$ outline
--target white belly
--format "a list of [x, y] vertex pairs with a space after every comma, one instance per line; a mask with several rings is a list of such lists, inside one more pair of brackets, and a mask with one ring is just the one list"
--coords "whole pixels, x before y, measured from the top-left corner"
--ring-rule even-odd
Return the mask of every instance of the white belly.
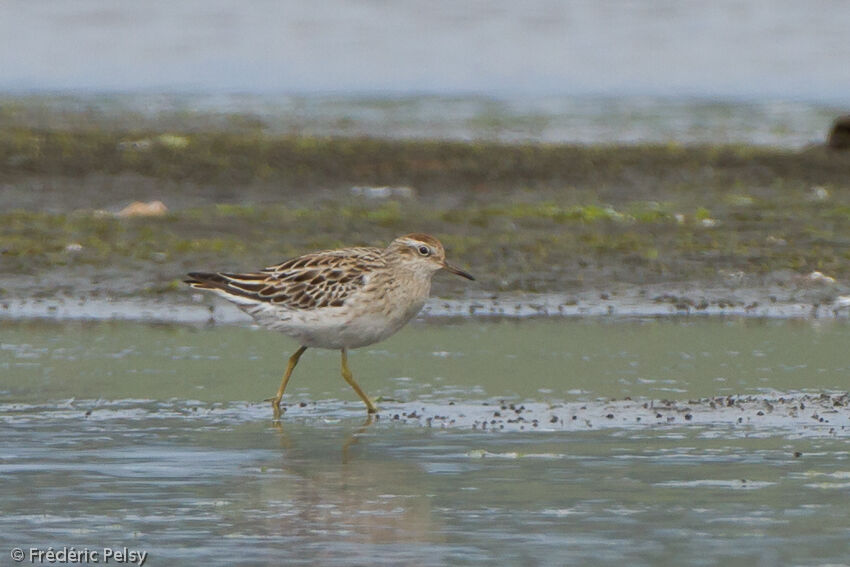
[[264, 327], [282, 332], [307, 347], [333, 349], [356, 348], [380, 342], [399, 330], [420, 311], [425, 302], [424, 298], [410, 304], [405, 308], [400, 308], [389, 312], [370, 309], [366, 306], [362, 309], [351, 309], [343, 307], [333, 307], [304, 311], [282, 311], [259, 305], [245, 310], [250, 314]]

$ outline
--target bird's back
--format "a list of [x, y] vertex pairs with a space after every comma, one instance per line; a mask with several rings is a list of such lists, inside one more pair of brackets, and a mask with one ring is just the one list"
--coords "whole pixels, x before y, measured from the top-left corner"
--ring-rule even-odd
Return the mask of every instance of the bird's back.
[[187, 283], [194, 288], [212, 291], [235, 303], [265, 327], [283, 332], [299, 341], [302, 345], [326, 348], [354, 348], [377, 342], [394, 333], [422, 308], [428, 288], [404, 291], [404, 278], [393, 277], [383, 250], [376, 248], [359, 247], [325, 251], [307, 254], [252, 273], [190, 273]]
[[257, 272], [241, 273], [216, 272], [212, 273], [192, 272], [186, 282], [193, 288], [213, 291], [243, 307], [253, 305], [267, 304], [285, 310], [299, 310], [303, 311], [344, 306], [348, 299], [365, 285], [371, 272], [387, 267], [381, 249], [361, 247], [317, 252], [290, 259]]

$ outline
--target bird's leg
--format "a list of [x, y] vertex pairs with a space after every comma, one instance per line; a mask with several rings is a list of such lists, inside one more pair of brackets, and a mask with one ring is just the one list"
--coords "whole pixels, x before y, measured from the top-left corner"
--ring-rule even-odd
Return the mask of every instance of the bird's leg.
[[272, 405], [276, 419], [280, 418], [280, 403], [284, 393], [285, 389], [294, 369], [298, 362], [301, 356], [307, 348], [306, 346], [302, 346], [289, 358], [286, 370], [283, 377], [282, 382], [275, 397], [271, 399]]
[[348, 366], [346, 349], [341, 349], [341, 368], [342, 376], [346, 381], [355, 391], [367, 407], [367, 410], [369, 414], [377, 413], [377, 409], [371, 401], [355, 381]]

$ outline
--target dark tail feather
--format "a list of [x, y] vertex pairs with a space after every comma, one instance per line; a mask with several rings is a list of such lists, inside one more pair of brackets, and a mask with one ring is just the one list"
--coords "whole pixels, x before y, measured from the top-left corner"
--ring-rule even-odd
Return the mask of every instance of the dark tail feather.
[[223, 288], [227, 286], [227, 279], [219, 273], [209, 273], [193, 272], [188, 274], [189, 279], [184, 280], [184, 282], [194, 288], [207, 289]]
[[[266, 274], [199, 273], [199, 272], [188, 273], [189, 279], [183, 281], [193, 288], [211, 290], [221, 289], [232, 295], [258, 299], [257, 294], [269, 286]], [[259, 299], [266, 299], [271, 296], [260, 296]]]

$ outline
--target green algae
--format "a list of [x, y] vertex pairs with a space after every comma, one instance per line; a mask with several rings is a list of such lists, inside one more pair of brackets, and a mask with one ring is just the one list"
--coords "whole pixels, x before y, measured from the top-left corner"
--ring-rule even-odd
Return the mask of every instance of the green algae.
[[603, 187], [616, 183], [633, 184], [648, 176], [655, 178], [661, 190], [677, 192], [693, 191], [695, 181], [704, 189], [717, 190], [772, 183], [844, 184], [850, 157], [820, 148], [798, 151], [736, 145], [687, 147], [675, 145], [588, 146], [541, 144], [504, 144], [492, 142], [404, 141], [361, 138], [319, 138], [265, 135], [262, 131], [163, 133], [144, 131], [78, 130], [70, 131], [15, 128], [0, 131], [0, 163], [4, 163], [4, 177], [26, 174], [82, 175], [95, 171], [111, 173], [127, 172], [167, 179], [212, 183], [269, 181], [285, 187], [350, 184], [410, 184], [420, 190], [433, 191], [449, 186], [456, 190], [564, 187], [592, 184]]
[[653, 202], [634, 202], [624, 209], [598, 204], [562, 206], [553, 203], [443, 208], [410, 201], [355, 203], [342, 199], [311, 208], [301, 207], [215, 204], [171, 212], [160, 218], [121, 218], [95, 211], [56, 213], [19, 210], [0, 213], [0, 265], [11, 272], [34, 273], [70, 265], [156, 271], [163, 275], [152, 288], [164, 293], [176, 289], [169, 283], [190, 267], [201, 269], [254, 269], [314, 248], [329, 248], [349, 244], [382, 245], [398, 234], [415, 229], [435, 233], [443, 239], [454, 261], [472, 269], [484, 283], [502, 289], [532, 289], [536, 291], [562, 289], [576, 268], [582, 269], [582, 282], [592, 284], [613, 268], [623, 270], [618, 279], [628, 282], [701, 279], [719, 270], [740, 270], [761, 276], [782, 270], [804, 271], [821, 270], [835, 277], [847, 277], [850, 246], [837, 219], [846, 218], [846, 208], [799, 203], [793, 216], [780, 209], [747, 204], [746, 210], [761, 209], [758, 215], [741, 215], [738, 207], [724, 207], [711, 211], [703, 205], [689, 209]]
[[[850, 215], [850, 155], [813, 147], [800, 151], [739, 145], [687, 146], [676, 144], [598, 146], [272, 136], [258, 125], [221, 130], [130, 130], [78, 123], [73, 129], [16, 126], [0, 129], [0, 203], [0, 269], [4, 273], [41, 275], [73, 269], [92, 275], [143, 274], [137, 286], [159, 294], [172, 291], [181, 274], [190, 269], [255, 269], [313, 249], [359, 244], [381, 246], [402, 232], [425, 231], [441, 237], [454, 261], [472, 270], [485, 288], [555, 291], [609, 282], [640, 283], [716, 279], [728, 271], [762, 277], [786, 270], [803, 274], [817, 269], [836, 278], [850, 278], [850, 238], [845, 227]], [[131, 200], [162, 199], [170, 209], [163, 217], [121, 218], [114, 214]], [[356, 185], [413, 187], [411, 196], [370, 199], [350, 191]]]

